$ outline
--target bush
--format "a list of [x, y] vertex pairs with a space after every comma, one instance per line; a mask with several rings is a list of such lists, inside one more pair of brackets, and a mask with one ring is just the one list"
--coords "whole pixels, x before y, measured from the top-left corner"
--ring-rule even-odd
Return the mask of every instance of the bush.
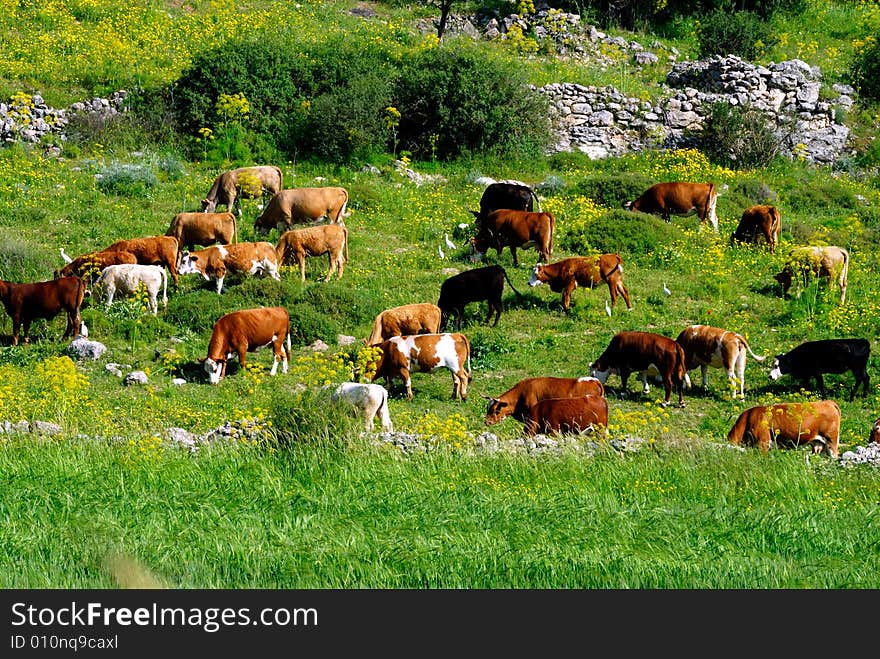
[[668, 223], [653, 215], [616, 209], [606, 213], [582, 228], [566, 235], [560, 241], [563, 248], [585, 256], [592, 252], [611, 253], [618, 253], [625, 257], [629, 255], [636, 256], [649, 255], [662, 246], [684, 237], [682, 233], [673, 223]]
[[767, 117], [765, 113], [747, 106], [733, 106], [723, 102], [716, 102], [711, 107], [699, 137], [703, 149], [712, 161], [723, 166], [739, 169], [750, 169], [768, 166], [779, 152], [781, 141], [774, 133], [767, 121]]
[[860, 49], [856, 53], [849, 67], [849, 76], [854, 86], [863, 98], [872, 101], [880, 101], [880, 42], [876, 38], [869, 41]]
[[741, 195], [747, 199], [753, 205], [759, 205], [775, 204], [777, 200], [777, 194], [767, 184], [762, 181], [753, 179], [744, 179], [736, 182], [731, 188], [731, 192]]
[[851, 210], [856, 209], [859, 205], [854, 192], [846, 185], [832, 181], [822, 183], [814, 182], [808, 185], [802, 185], [795, 188], [787, 195], [787, 206], [796, 213], [813, 214], [817, 211], [842, 209]]
[[703, 19], [698, 30], [699, 46], [699, 57], [705, 58], [715, 55], [736, 55], [747, 60], [754, 60], [760, 55], [762, 50], [774, 46], [778, 40], [772, 32], [770, 24], [755, 13], [747, 11], [730, 12], [718, 8]]
[[612, 208], [619, 208], [626, 202], [635, 200], [656, 181], [646, 175], [638, 174], [615, 174], [605, 175], [601, 174], [587, 178], [573, 186], [575, 194], [584, 196], [602, 205]]
[[149, 196], [150, 192], [158, 185], [158, 178], [148, 166], [114, 162], [100, 170], [96, 176], [96, 184], [98, 189], [104, 192], [124, 196], [143, 198]]

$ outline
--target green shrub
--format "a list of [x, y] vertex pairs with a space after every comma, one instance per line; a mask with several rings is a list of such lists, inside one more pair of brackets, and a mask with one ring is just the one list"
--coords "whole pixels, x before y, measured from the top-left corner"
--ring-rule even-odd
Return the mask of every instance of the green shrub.
[[853, 85], [864, 99], [872, 101], [880, 101], [880, 40], [874, 38], [866, 43], [863, 47], [856, 52], [849, 66], [849, 76]]
[[619, 209], [615, 209], [604, 214], [588, 224], [584, 228], [566, 235], [561, 240], [562, 248], [587, 256], [590, 252], [618, 253], [625, 257], [647, 255], [651, 254], [661, 246], [683, 237], [682, 233], [675, 225], [653, 215]]
[[95, 178], [98, 189], [106, 193], [132, 197], [147, 197], [158, 184], [158, 179], [149, 167], [143, 165], [114, 162], [100, 170]]
[[731, 188], [731, 193], [735, 193], [743, 196], [753, 205], [758, 205], [775, 204], [777, 200], [777, 195], [763, 180], [749, 179], [743, 179], [737, 181]]
[[786, 203], [791, 210], [797, 213], [811, 214], [818, 210], [843, 209], [851, 210], [857, 208], [859, 204], [854, 192], [850, 187], [836, 181], [829, 181], [825, 182], [815, 182], [805, 185], [800, 185], [790, 191], [787, 196]]
[[759, 110], [748, 107], [730, 105], [725, 102], [716, 102], [711, 107], [703, 128], [698, 137], [707, 156], [716, 164], [737, 169], [750, 169], [768, 166], [779, 152], [781, 140], [777, 138], [767, 120], [767, 115]]
[[762, 49], [772, 47], [779, 39], [773, 34], [771, 25], [757, 14], [749, 11], [730, 12], [721, 8], [710, 13], [701, 21], [698, 32], [699, 44], [699, 57], [705, 58], [715, 55], [736, 55], [748, 60], [754, 60], [759, 56]]
[[[3, 229], [0, 233], [0, 279], [7, 281], [21, 283], [47, 280], [51, 275], [51, 268], [47, 267], [45, 250], [36, 246], [17, 237], [8, 229]], [[4, 316], [6, 312], [0, 311], [0, 316]]]
[[598, 174], [585, 179], [572, 187], [576, 194], [586, 196], [599, 204], [614, 208], [619, 208], [626, 202], [635, 200], [656, 181], [645, 175], [639, 174]]

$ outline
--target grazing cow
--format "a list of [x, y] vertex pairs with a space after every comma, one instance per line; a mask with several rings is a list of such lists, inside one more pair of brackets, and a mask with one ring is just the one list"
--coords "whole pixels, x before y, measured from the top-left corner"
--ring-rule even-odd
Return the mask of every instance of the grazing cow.
[[497, 397], [481, 396], [489, 400], [485, 420], [487, 426], [496, 424], [509, 416], [523, 423], [527, 421], [530, 409], [540, 400], [589, 396], [604, 397], [605, 390], [604, 385], [595, 377], [566, 378], [562, 377], [532, 377], [524, 379]]
[[546, 282], [553, 292], [562, 292], [562, 302], [565, 313], [570, 313], [571, 295], [578, 285], [592, 289], [603, 281], [607, 283], [611, 297], [613, 307], [616, 303], [619, 295], [623, 296], [628, 309], [633, 308], [628, 291], [622, 279], [623, 270], [622, 259], [618, 254], [609, 253], [591, 257], [572, 257], [563, 259], [555, 263], [543, 265], [539, 263], [534, 267], [532, 275], [528, 283], [532, 288]]
[[870, 342], [862, 337], [850, 339], [828, 339], [803, 342], [790, 351], [776, 356], [773, 362], [769, 376], [775, 381], [784, 375], [790, 375], [805, 388], [809, 386], [810, 379], [814, 378], [821, 396], [826, 398], [823, 373], [841, 374], [851, 370], [856, 382], [850, 393], [850, 402], [854, 399], [861, 383], [863, 387], [862, 396], [867, 397], [869, 386], [869, 376], [867, 370], [867, 363], [870, 356]]
[[880, 418], [878, 418], [872, 425], [868, 441], [870, 443], [880, 443]]
[[[681, 331], [676, 340], [685, 351], [685, 366], [688, 372], [699, 366], [701, 369], [703, 390], [707, 388], [709, 367], [722, 368], [727, 372], [734, 400], [737, 396], [737, 388], [740, 397], [744, 399], [744, 373], [748, 353], [757, 361], [763, 362], [766, 357], [755, 355], [744, 337], [738, 333], [715, 327], [704, 325], [693, 325]], [[691, 388], [690, 377], [685, 373], [685, 387]]]
[[661, 216], [668, 223], [671, 215], [689, 215], [695, 212], [698, 216], [701, 225], [708, 220], [717, 234], [718, 228], [718, 222], [716, 214], [717, 192], [716, 186], [712, 183], [666, 182], [653, 185], [644, 192], [635, 200], [623, 203], [623, 207], [628, 210], [642, 212]]
[[324, 281], [329, 281], [335, 270], [338, 279], [342, 278], [344, 265], [348, 258], [347, 228], [342, 224], [329, 224], [290, 230], [282, 233], [276, 246], [276, 254], [279, 265], [288, 265], [297, 264], [300, 270], [302, 282], [306, 281], [306, 257], [328, 255], [329, 267]]
[[208, 213], [215, 212], [218, 205], [225, 205], [230, 213], [235, 207], [240, 218], [241, 212], [240, 198], [254, 198], [261, 197], [265, 194], [275, 195], [283, 188], [283, 177], [279, 166], [258, 166], [244, 167], [224, 172], [217, 176], [205, 199], [202, 200], [202, 211]]
[[265, 233], [276, 227], [282, 232], [290, 229], [293, 224], [314, 223], [327, 216], [329, 223], [338, 224], [343, 223], [349, 198], [347, 190], [341, 187], [315, 187], [313, 188], [297, 188], [281, 190], [271, 199], [262, 213], [255, 221], [254, 227], [256, 231]]
[[496, 249], [499, 258], [504, 247], [509, 246], [514, 266], [518, 266], [517, 248], [525, 249], [535, 247], [542, 261], [549, 261], [551, 255], [555, 221], [554, 215], [546, 212], [534, 212], [506, 209], [499, 209], [490, 213], [481, 224], [476, 236], [471, 239], [472, 251], [481, 258], [491, 248]]
[[272, 344], [274, 357], [270, 375], [276, 375], [278, 362], [282, 361], [282, 372], [287, 373], [291, 342], [289, 332], [289, 314], [284, 307], [261, 307], [231, 312], [222, 316], [215, 322], [209, 343], [207, 357], [200, 360], [209, 376], [211, 384], [217, 384], [225, 376], [228, 360], [237, 354], [241, 368], [246, 367], [246, 353]]
[[390, 390], [393, 379], [398, 378], [404, 381], [407, 399], [411, 400], [413, 396], [411, 385], [411, 371], [432, 372], [445, 367], [451, 371], [453, 378], [453, 399], [459, 398], [463, 401], [467, 399], [468, 382], [471, 376], [469, 342], [465, 335], [458, 333], [441, 333], [393, 337], [380, 344], [382, 354], [372, 379], [373, 383], [380, 377], [385, 377], [386, 387]]
[[727, 436], [728, 440], [736, 445], [757, 445], [764, 454], [768, 451], [772, 441], [776, 442], [777, 446], [811, 444], [813, 454], [827, 451], [832, 457], [837, 458], [841, 418], [840, 408], [834, 400], [822, 400], [813, 402], [797, 403], [783, 403], [771, 405], [751, 407], [740, 414]]
[[403, 336], [427, 333], [432, 334], [439, 333], [442, 313], [439, 306], [429, 303], [413, 303], [387, 309], [378, 314], [374, 320], [371, 335], [363, 343], [368, 346], [375, 346], [394, 336]]
[[505, 280], [519, 297], [521, 294], [513, 285], [503, 266], [493, 265], [465, 271], [449, 277], [441, 285], [440, 294], [437, 305], [441, 310], [440, 328], [445, 328], [450, 316], [454, 317], [454, 326], [456, 331], [460, 330], [464, 309], [467, 303], [488, 301], [489, 312], [485, 322], [489, 324], [494, 312], [495, 316], [493, 327], [497, 324], [503, 309], [502, 296]]
[[589, 395], [580, 397], [558, 398], [543, 399], [531, 407], [524, 428], [524, 436], [531, 437], [538, 433], [549, 434], [579, 434], [601, 428], [606, 430], [608, 423], [608, 402], [604, 396]]
[[162, 265], [168, 268], [176, 289], [179, 278], [178, 272], [179, 248], [177, 239], [172, 236], [153, 236], [147, 237], [116, 241], [101, 251], [107, 252], [118, 251], [126, 251], [134, 254], [139, 264], [146, 265]]
[[221, 293], [224, 279], [227, 273], [246, 275], [268, 275], [274, 279], [279, 280], [277, 255], [274, 246], [267, 242], [242, 242], [237, 244], [217, 245], [193, 252], [184, 252], [181, 261], [180, 274], [200, 274], [206, 281], [212, 278], [216, 281], [217, 294]]
[[163, 308], [167, 308], [167, 277], [165, 269], [161, 266], [132, 264], [120, 264], [118, 265], [110, 265], [103, 269], [97, 283], [102, 287], [105, 293], [105, 303], [108, 308], [112, 304], [116, 292], [126, 295], [134, 295], [142, 284], [147, 292], [149, 310], [153, 315], [157, 315], [158, 309], [157, 296], [161, 289]]
[[684, 406], [682, 390], [686, 374], [685, 355], [680, 344], [668, 337], [654, 333], [637, 331], [622, 331], [613, 336], [608, 346], [596, 361], [591, 364], [591, 374], [604, 383], [612, 372], [618, 374], [621, 380], [621, 395], [626, 395], [628, 376], [635, 371], [641, 374], [644, 394], [649, 392], [648, 378], [649, 372], [658, 371], [663, 382], [665, 393], [664, 408], [670, 403], [671, 394], [674, 386], [678, 394], [680, 407]]
[[390, 416], [388, 404], [388, 391], [381, 385], [368, 383], [342, 382], [335, 390], [331, 397], [331, 401], [335, 404], [345, 404], [350, 406], [365, 419], [366, 430], [372, 431], [374, 426], [374, 420], [378, 413], [383, 432], [393, 432], [393, 426]]
[[757, 244], [761, 235], [769, 246], [770, 252], [774, 254], [780, 231], [780, 212], [775, 206], [767, 205], [756, 205], [746, 209], [743, 213], [736, 229], [731, 235], [730, 242], [732, 246], [737, 242]]
[[782, 271], [773, 276], [782, 286], [783, 297], [787, 294], [793, 283], [797, 281], [797, 290], [796, 297], [800, 297], [803, 289], [807, 286], [811, 277], [824, 278], [828, 279], [830, 287], [837, 286], [840, 291], [840, 305], [845, 302], [848, 274], [849, 254], [846, 249], [835, 246], [801, 246], [791, 250]]
[[532, 188], [524, 184], [509, 182], [495, 182], [486, 187], [480, 199], [480, 211], [471, 211], [476, 218], [479, 226], [493, 211], [500, 209], [511, 209], [533, 212], [537, 203], [537, 209], [540, 213], [540, 201]]
[[134, 254], [124, 251], [103, 252], [101, 251], [84, 254], [73, 259], [68, 258], [62, 247], [61, 254], [67, 264], [60, 269], [54, 271], [54, 279], [66, 276], [78, 276], [89, 282], [99, 277], [102, 270], [109, 265], [128, 264], [134, 264], [138, 261]]
[[204, 247], [216, 244], [227, 244], [237, 242], [237, 222], [234, 214], [230, 212], [211, 213], [207, 212], [182, 212], [175, 215], [165, 235], [176, 237], [179, 250], [187, 249], [191, 251], [198, 245]]
[[24, 344], [29, 343], [29, 332], [32, 321], [39, 318], [51, 320], [63, 311], [67, 313], [67, 326], [62, 338], [77, 337], [81, 330], [80, 310], [86, 290], [86, 284], [80, 277], [68, 276], [48, 281], [29, 283], [16, 283], [0, 280], [0, 297], [7, 313], [11, 317], [13, 325], [13, 346], [19, 345], [20, 329], [23, 328]]

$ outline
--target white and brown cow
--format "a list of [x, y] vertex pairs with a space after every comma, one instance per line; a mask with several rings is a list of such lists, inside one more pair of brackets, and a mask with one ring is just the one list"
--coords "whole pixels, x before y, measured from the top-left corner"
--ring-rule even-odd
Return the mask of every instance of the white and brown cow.
[[129, 252], [135, 255], [137, 263], [145, 265], [162, 265], [168, 269], [176, 289], [179, 279], [178, 265], [179, 259], [179, 246], [176, 238], [172, 236], [152, 236], [148, 237], [121, 240], [114, 242], [103, 250], [104, 252], [121, 251]]
[[561, 292], [564, 312], [570, 313], [572, 293], [578, 285], [592, 289], [603, 282], [608, 285], [613, 307], [616, 303], [619, 295], [623, 296], [628, 309], [633, 308], [628, 291], [623, 281], [623, 270], [622, 259], [619, 254], [610, 253], [589, 257], [569, 257], [551, 264], [537, 264], [528, 283], [533, 287], [546, 283], [553, 292]]
[[381, 312], [375, 317], [370, 336], [363, 341], [366, 346], [375, 346], [394, 336], [403, 336], [419, 334], [432, 334], [440, 332], [441, 310], [439, 306], [429, 303], [414, 303], [390, 308]]
[[[726, 371], [734, 400], [739, 390], [739, 396], [744, 399], [744, 373], [748, 353], [757, 361], [763, 362], [766, 357], [755, 355], [746, 340], [741, 334], [721, 328], [696, 324], [682, 330], [675, 341], [684, 348], [686, 369], [690, 371], [700, 366], [702, 376], [702, 388], [706, 389], [708, 381], [708, 367], [722, 368]], [[685, 373], [685, 387], [691, 388], [690, 377]]]
[[255, 220], [254, 227], [256, 231], [266, 233], [275, 228], [282, 232], [290, 229], [292, 225], [314, 223], [326, 217], [329, 223], [337, 224], [343, 223], [349, 198], [348, 192], [344, 187], [326, 187], [296, 188], [282, 190], [273, 196], [259, 217]]
[[382, 353], [372, 379], [373, 383], [380, 377], [385, 377], [386, 387], [390, 390], [393, 379], [402, 379], [405, 385], [407, 399], [412, 400], [411, 372], [433, 372], [441, 368], [449, 368], [453, 378], [453, 389], [452, 398], [466, 400], [468, 384], [471, 376], [469, 342], [466, 336], [460, 333], [440, 333], [393, 337], [380, 344]]
[[670, 182], [664, 182], [653, 185], [644, 192], [635, 200], [623, 203], [623, 207], [628, 210], [637, 211], [661, 216], [666, 222], [670, 221], [670, 215], [689, 215], [693, 213], [697, 213], [701, 225], [708, 220], [717, 234], [718, 228], [718, 222], [716, 214], [717, 192], [716, 186], [712, 183]]
[[[547, 212], [533, 212], [510, 209], [499, 209], [490, 213], [481, 222], [477, 234], [471, 241], [473, 253], [481, 258], [491, 248], [496, 249], [499, 258], [505, 245], [510, 248], [514, 266], [518, 266], [517, 248], [525, 249], [533, 246], [539, 253], [541, 261], [549, 261], [551, 257], [555, 227], [555, 216]], [[479, 213], [474, 212], [479, 221]]]
[[344, 266], [348, 258], [348, 232], [344, 224], [327, 224], [318, 226], [295, 229], [284, 232], [280, 237], [276, 246], [276, 254], [279, 265], [291, 265], [295, 264], [299, 267], [302, 281], [306, 281], [306, 257], [328, 255], [329, 266], [324, 281], [329, 281], [335, 271], [338, 279], [342, 279]]
[[741, 413], [729, 432], [726, 439], [736, 445], [757, 445], [763, 454], [768, 451], [773, 441], [779, 446], [811, 444], [813, 454], [826, 452], [837, 459], [841, 419], [841, 413], [838, 404], [830, 399], [810, 402], [798, 403], [781, 403], [772, 405], [751, 407]]
[[186, 249], [192, 251], [197, 245], [204, 247], [216, 244], [227, 244], [237, 242], [237, 224], [235, 215], [230, 212], [181, 212], [174, 216], [165, 235], [177, 238], [179, 251]]
[[530, 408], [524, 428], [524, 436], [531, 437], [538, 433], [547, 434], [580, 434], [593, 431], [604, 432], [608, 425], [608, 402], [604, 396], [588, 395], [587, 396], [543, 399]]
[[228, 273], [257, 276], [267, 275], [279, 281], [277, 254], [273, 245], [267, 242], [241, 242], [236, 244], [218, 245], [193, 252], [184, 252], [181, 259], [180, 274], [199, 274], [207, 281], [215, 279], [218, 295], [222, 290], [224, 279]]
[[215, 212], [218, 205], [226, 205], [228, 211], [237, 210], [239, 217], [241, 216], [240, 198], [254, 198], [261, 197], [265, 194], [275, 195], [282, 189], [283, 181], [283, 176], [279, 167], [270, 165], [261, 165], [238, 168], [224, 172], [217, 176], [205, 199], [202, 200], [202, 210], [207, 213]]
[[732, 246], [736, 242], [757, 244], [760, 236], [768, 243], [771, 254], [775, 252], [780, 232], [780, 214], [777, 207], [770, 205], [756, 205], [746, 209], [743, 213], [736, 229], [731, 235], [730, 241]]
[[871, 427], [868, 442], [880, 444], [880, 417], [874, 421]]
[[69, 336], [78, 337], [82, 325], [80, 315], [81, 305], [86, 292], [85, 282], [79, 277], [71, 276], [41, 282], [27, 283], [16, 283], [0, 280], [0, 298], [13, 324], [13, 346], [19, 345], [20, 331], [23, 327], [24, 344], [29, 343], [29, 331], [32, 321], [36, 319], [51, 320], [63, 311], [67, 313], [67, 325], [62, 339]]
[[149, 311], [155, 316], [158, 311], [158, 293], [162, 291], [162, 302], [163, 308], [167, 308], [167, 277], [165, 269], [161, 266], [134, 264], [109, 265], [103, 269], [96, 285], [103, 289], [105, 297], [105, 303], [107, 307], [111, 306], [114, 296], [118, 293], [129, 296], [136, 294], [141, 286], [145, 288], [147, 295]]
[[484, 425], [494, 425], [511, 415], [515, 420], [525, 423], [529, 417], [529, 411], [538, 402], [545, 399], [590, 396], [604, 396], [605, 387], [596, 377], [585, 377], [571, 378], [565, 377], [543, 376], [525, 378], [503, 393], [496, 397], [480, 395], [489, 400]]
[[289, 331], [289, 314], [284, 307], [261, 307], [231, 312], [222, 316], [215, 322], [209, 343], [207, 357], [201, 360], [212, 384], [218, 384], [225, 375], [229, 358], [237, 355], [241, 367], [246, 367], [246, 354], [272, 344], [274, 356], [270, 375], [275, 375], [280, 360], [284, 374], [288, 371], [288, 359], [291, 347]]
[[682, 346], [670, 338], [656, 333], [637, 331], [623, 331], [614, 335], [606, 348], [597, 360], [591, 364], [591, 374], [605, 384], [610, 374], [615, 373], [621, 378], [621, 395], [627, 395], [627, 379], [632, 372], [640, 373], [643, 384], [643, 393], [649, 393], [648, 376], [653, 373], [658, 373], [663, 382], [665, 393], [663, 408], [669, 404], [673, 388], [677, 390], [680, 408], [684, 405], [682, 390], [686, 374], [685, 355]]
[[781, 272], [773, 276], [782, 286], [783, 295], [787, 294], [792, 285], [796, 284], [796, 297], [800, 297], [802, 291], [809, 283], [812, 277], [827, 278], [830, 287], [836, 286], [840, 292], [840, 304], [844, 304], [847, 287], [849, 260], [849, 254], [846, 249], [836, 246], [801, 246], [792, 249]]
[[338, 405], [344, 404], [354, 409], [365, 420], [366, 430], [373, 431], [375, 416], [379, 417], [383, 432], [394, 432], [388, 405], [388, 391], [382, 385], [370, 383], [344, 382], [338, 385], [331, 397], [331, 402]]

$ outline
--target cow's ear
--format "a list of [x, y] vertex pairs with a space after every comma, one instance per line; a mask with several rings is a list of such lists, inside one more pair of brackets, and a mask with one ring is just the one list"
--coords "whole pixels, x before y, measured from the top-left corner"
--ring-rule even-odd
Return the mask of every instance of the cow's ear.
[[198, 362], [203, 364], [207, 359], [207, 357], [200, 357], [199, 359], [198, 357]]

